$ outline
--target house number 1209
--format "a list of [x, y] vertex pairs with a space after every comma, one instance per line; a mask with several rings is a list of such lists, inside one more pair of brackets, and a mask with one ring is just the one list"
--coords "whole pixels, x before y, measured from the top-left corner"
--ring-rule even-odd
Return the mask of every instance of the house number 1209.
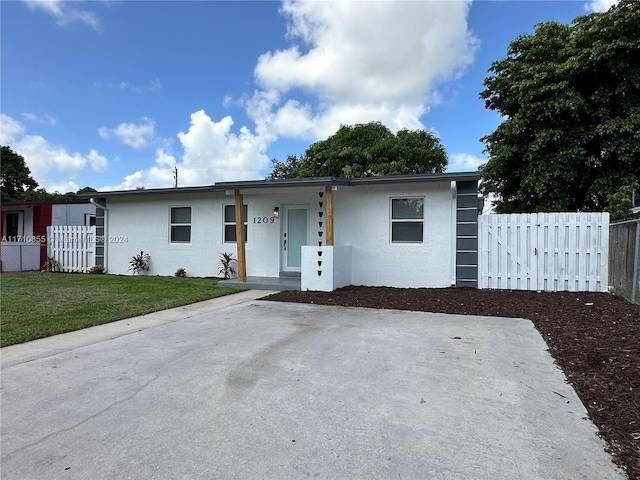
[[275, 217], [268, 217], [264, 216], [266, 217], [253, 217], [253, 222], [254, 224], [269, 223], [274, 223], [275, 221]]

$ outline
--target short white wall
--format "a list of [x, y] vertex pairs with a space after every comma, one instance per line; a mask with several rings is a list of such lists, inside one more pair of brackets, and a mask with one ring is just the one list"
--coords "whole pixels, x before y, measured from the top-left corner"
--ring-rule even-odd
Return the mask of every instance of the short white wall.
[[[449, 287], [454, 276], [451, 244], [455, 243], [454, 230], [451, 225], [455, 220], [452, 206], [451, 182], [411, 184], [396, 186], [363, 186], [343, 188], [339, 186], [334, 195], [335, 214], [334, 227], [335, 245], [352, 245], [352, 267], [351, 284], [358, 285], [406, 287]], [[421, 244], [391, 243], [390, 224], [390, 212], [391, 198], [425, 197], [424, 240]]]
[[40, 243], [24, 242], [3, 242], [0, 246], [0, 258], [2, 267], [2, 271], [8, 272], [23, 271], [36, 271], [41, 269], [40, 260]]
[[352, 247], [348, 246], [307, 246], [302, 248], [302, 263], [301, 290], [322, 291], [332, 291], [338, 288], [351, 284], [352, 256]]

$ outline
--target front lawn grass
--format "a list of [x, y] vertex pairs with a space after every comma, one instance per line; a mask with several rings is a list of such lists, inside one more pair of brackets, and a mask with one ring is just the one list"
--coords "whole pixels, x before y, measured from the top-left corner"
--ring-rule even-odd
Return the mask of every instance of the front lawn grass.
[[3, 275], [0, 280], [0, 346], [6, 346], [114, 321], [209, 299], [241, 291], [242, 289], [218, 286], [216, 281], [211, 279], [146, 276], [129, 276], [52, 273], [19, 273], [11, 275]]

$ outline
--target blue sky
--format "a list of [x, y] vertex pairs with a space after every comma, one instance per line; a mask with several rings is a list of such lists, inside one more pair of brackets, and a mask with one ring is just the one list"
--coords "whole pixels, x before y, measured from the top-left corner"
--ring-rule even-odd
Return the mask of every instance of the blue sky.
[[23, 155], [36, 181], [49, 191], [71, 192], [88, 185], [100, 190], [165, 187], [173, 185], [173, 168], [178, 167], [180, 186], [204, 185], [222, 181], [264, 178], [270, 170], [270, 160], [303, 153], [312, 142], [330, 137], [340, 125], [381, 121], [393, 130], [423, 128], [439, 136], [449, 155], [449, 171], [474, 171], [484, 160], [480, 138], [493, 130], [501, 120], [495, 113], [487, 111], [478, 96], [492, 61], [504, 58], [508, 44], [520, 34], [533, 32], [535, 23], [553, 20], [568, 24], [576, 16], [605, 9], [615, 0], [517, 1], [297, 1], [5, 1], [0, 2], [1, 38], [0, 142]]

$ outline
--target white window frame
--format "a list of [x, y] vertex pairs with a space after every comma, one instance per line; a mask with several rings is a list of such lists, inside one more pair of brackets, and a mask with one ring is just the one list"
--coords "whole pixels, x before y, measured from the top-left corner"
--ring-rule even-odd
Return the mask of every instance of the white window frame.
[[[95, 226], [96, 226], [96, 216], [95, 214], [91, 214], [85, 213], [84, 216], [84, 225], [88, 227]], [[90, 224], [93, 222], [93, 225]]]
[[[9, 210], [4, 213], [3, 218], [3, 226], [2, 235], [9, 241], [20, 241], [19, 239], [24, 235], [24, 210]], [[18, 230], [16, 235], [9, 235], [8, 230], [8, 221], [7, 216], [13, 214], [18, 214]], [[16, 236], [15, 240], [10, 239]]]
[[[424, 209], [426, 202], [424, 196], [404, 196], [402, 197], [391, 197], [389, 203], [389, 239], [391, 244], [408, 244], [417, 245], [424, 244], [424, 233], [425, 220]], [[423, 205], [422, 217], [421, 219], [413, 218], [408, 218], [404, 219], [400, 218], [393, 218], [393, 204], [394, 200], [421, 200]], [[418, 241], [400, 240], [393, 240], [393, 225], [401, 223], [422, 223], [422, 239]]]
[[[224, 204], [222, 212], [222, 230], [223, 243], [232, 244], [238, 243], [235, 240], [231, 241], [227, 240], [226, 235], [226, 227], [233, 225], [235, 230], [236, 221], [235, 220], [235, 214], [232, 222], [226, 222], [226, 208], [230, 206], [234, 208], [234, 214], [235, 212], [235, 204]], [[244, 240], [247, 244], [248, 230], [248, 223], [247, 219], [248, 213], [248, 205], [243, 203], [244, 211], [244, 221], [245, 231]]]
[[[188, 205], [174, 205], [169, 207], [169, 226], [168, 239], [170, 244], [177, 245], [187, 245], [191, 244], [192, 240], [192, 225], [193, 221], [192, 214], [192, 207]], [[186, 223], [182, 222], [172, 222], [172, 213], [174, 209], [178, 209], [180, 208], [188, 208], [190, 216], [190, 222]], [[172, 240], [172, 235], [173, 227], [186, 227], [187, 225], [189, 228], [189, 241], [176, 241]]]

